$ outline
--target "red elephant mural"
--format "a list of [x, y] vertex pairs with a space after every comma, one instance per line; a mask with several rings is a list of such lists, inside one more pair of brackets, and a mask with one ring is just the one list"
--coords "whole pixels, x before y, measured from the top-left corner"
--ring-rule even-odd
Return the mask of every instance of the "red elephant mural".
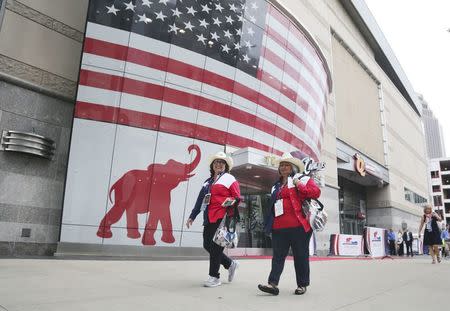
[[161, 238], [162, 242], [171, 243], [175, 242], [172, 232], [172, 224], [170, 212], [171, 196], [171, 191], [177, 187], [181, 182], [186, 181], [191, 177], [195, 175], [191, 172], [198, 166], [201, 156], [200, 148], [194, 144], [188, 147], [188, 152], [196, 151], [196, 155], [192, 162], [188, 164], [184, 164], [171, 159], [164, 164], [152, 164], [148, 166], [147, 170], [132, 170], [127, 172], [112, 185], [109, 192], [109, 197], [112, 203], [111, 194], [114, 190], [114, 204], [102, 220], [98, 228], [97, 236], [104, 238], [112, 238], [111, 226], [119, 221], [125, 212], [127, 221], [127, 237], [135, 239], [140, 237], [138, 222], [138, 214], [148, 213], [148, 216], [142, 241], [143, 245], [155, 245], [154, 233], [160, 221], [163, 232]]

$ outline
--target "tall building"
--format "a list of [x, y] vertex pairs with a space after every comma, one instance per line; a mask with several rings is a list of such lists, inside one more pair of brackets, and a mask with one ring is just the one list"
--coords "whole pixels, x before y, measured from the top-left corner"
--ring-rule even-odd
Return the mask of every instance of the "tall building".
[[438, 119], [434, 116], [432, 111], [429, 107], [427, 102], [424, 100], [423, 95], [418, 94], [418, 98], [421, 103], [422, 107], [422, 119], [424, 126], [426, 146], [427, 148], [427, 154], [429, 159], [446, 157], [445, 147], [442, 128], [440, 124]]
[[436, 158], [434, 159], [430, 159], [430, 169], [431, 185], [432, 203], [434, 210], [438, 212], [442, 217], [445, 223], [450, 223], [450, 158]]
[[399, 229], [404, 223], [416, 229], [422, 212], [421, 206], [428, 194], [426, 148], [421, 119], [421, 104], [391, 49], [364, 2], [355, 0], [220, 0], [211, 5], [195, 0], [184, 1], [62, 0], [55, 1], [3, 0], [0, 21], [0, 125], [3, 132], [0, 156], [0, 254], [95, 254], [196, 256], [203, 254], [201, 215], [189, 231], [183, 226], [194, 204], [200, 187], [209, 175], [208, 156], [218, 151], [226, 151], [234, 160], [233, 174], [241, 184], [242, 204], [241, 240], [236, 254], [264, 254], [270, 249], [271, 239], [263, 233], [263, 216], [270, 211], [269, 200], [271, 188], [278, 175], [273, 159], [285, 152], [300, 151], [327, 165], [322, 172], [322, 201], [330, 218], [326, 230], [315, 235], [318, 254], [328, 253], [330, 233], [361, 234], [365, 226]]

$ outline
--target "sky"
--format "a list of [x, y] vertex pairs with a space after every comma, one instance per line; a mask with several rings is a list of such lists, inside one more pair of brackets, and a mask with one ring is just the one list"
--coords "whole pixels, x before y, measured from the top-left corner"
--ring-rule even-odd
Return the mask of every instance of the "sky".
[[413, 87], [416, 92], [422, 94], [442, 126], [446, 150], [446, 156], [450, 158], [450, 31], [450, 0], [365, 0], [396, 56]]

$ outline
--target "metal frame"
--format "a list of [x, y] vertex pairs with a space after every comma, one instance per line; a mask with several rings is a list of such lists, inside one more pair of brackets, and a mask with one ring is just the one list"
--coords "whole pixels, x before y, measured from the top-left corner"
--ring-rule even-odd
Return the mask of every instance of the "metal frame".
[[32, 133], [22, 132], [18, 131], [4, 130], [1, 137], [1, 146], [3, 151], [9, 151], [25, 153], [34, 155], [46, 158], [51, 160], [53, 158], [55, 151], [55, 142], [52, 140], [46, 137]]

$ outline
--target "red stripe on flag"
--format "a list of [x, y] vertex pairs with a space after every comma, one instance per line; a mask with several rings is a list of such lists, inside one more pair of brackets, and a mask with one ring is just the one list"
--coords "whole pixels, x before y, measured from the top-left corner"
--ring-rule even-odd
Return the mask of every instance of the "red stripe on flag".
[[[139, 119], [147, 121], [137, 124], [142, 128], [153, 130], [158, 129], [163, 132], [204, 140], [224, 145], [225, 141], [231, 145], [241, 148], [246, 147], [251, 147], [276, 154], [281, 155], [281, 151], [260, 143], [240, 136], [204, 126], [188, 122], [162, 116], [158, 116], [146, 113], [113, 107], [107, 107], [111, 113], [104, 115], [103, 119], [98, 121], [113, 123], [130, 126], [136, 126], [133, 121], [139, 114]], [[75, 117], [78, 118], [95, 120], [97, 119], [88, 117], [93, 110], [98, 110], [100, 105], [81, 102], [77, 102], [77, 107], [75, 110]], [[119, 114], [122, 116], [116, 123], [114, 116]], [[155, 127], [154, 124], [160, 124], [159, 128]]]
[[[149, 52], [142, 51], [135, 56], [140, 56], [127, 60], [140, 65], [147, 66], [159, 70], [161, 70], [186, 77], [184, 74], [188, 74], [188, 78], [214, 86], [236, 94], [258, 104], [258, 98], [262, 96], [260, 93], [237, 82], [209, 71], [200, 69], [194, 66], [160, 56]], [[289, 98], [297, 97], [297, 93], [286, 86], [283, 89], [281, 82], [277, 79], [269, 74], [258, 74], [259, 79], [263, 81], [277, 90], [279, 90]], [[279, 112], [284, 113], [283, 117], [287, 119], [293, 119], [293, 117], [288, 115], [293, 113], [286, 109], [276, 109], [280, 104], [266, 97], [265, 102], [271, 103], [263, 107], [275, 113]], [[161, 68], [163, 63], [170, 63], [170, 65], [166, 68]], [[314, 110], [305, 108], [301, 106], [307, 112], [314, 113]], [[317, 115], [313, 119], [318, 120]], [[134, 48], [129, 48], [131, 52]], [[318, 102], [316, 104], [320, 105], [322, 103]]]
[[84, 47], [83, 51], [87, 53], [93, 54], [105, 57], [113, 58], [119, 60], [126, 61], [128, 52], [128, 47], [92, 38], [86, 37], [84, 43]]

